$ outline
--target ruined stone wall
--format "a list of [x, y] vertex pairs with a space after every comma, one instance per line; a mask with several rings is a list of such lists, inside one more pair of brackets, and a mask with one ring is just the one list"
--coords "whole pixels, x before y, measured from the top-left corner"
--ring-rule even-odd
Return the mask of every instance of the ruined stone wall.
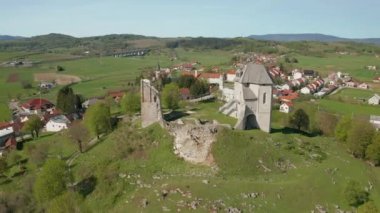
[[179, 124], [174, 122], [170, 122], [168, 127], [169, 133], [174, 136], [174, 153], [185, 160], [192, 163], [213, 166], [214, 162], [211, 152], [212, 143], [216, 141], [216, 136], [218, 129], [218, 125], [210, 123], [206, 124], [195, 123]]
[[162, 114], [161, 106], [160, 101], [159, 92], [152, 86], [150, 81], [146, 79], [142, 79], [140, 84], [141, 86], [140, 90], [141, 96], [141, 111], [142, 127], [144, 128], [152, 124], [157, 122], [161, 125], [163, 126], [164, 122]]

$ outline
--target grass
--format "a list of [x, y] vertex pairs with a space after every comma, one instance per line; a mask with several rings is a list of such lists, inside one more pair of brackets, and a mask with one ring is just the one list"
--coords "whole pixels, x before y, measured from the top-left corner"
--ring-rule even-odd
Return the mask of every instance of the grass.
[[369, 65], [376, 65], [378, 68], [380, 64], [380, 59], [372, 55], [344, 55], [330, 54], [325, 57], [300, 56], [296, 56], [299, 62], [296, 66], [301, 67], [305, 69], [314, 69], [322, 74], [326, 76], [330, 73], [339, 71], [343, 72], [347, 72], [355, 78], [362, 81], [372, 81], [373, 78], [380, 75], [380, 71], [370, 71], [364, 68]]
[[[165, 54], [153, 53], [147, 56], [141, 57], [122, 58], [106, 57], [101, 57], [83, 58], [79, 59], [72, 55], [61, 53], [40, 53], [29, 55], [24, 58], [35, 61], [40, 61], [42, 62], [30, 68], [20, 67], [0, 67], [0, 82], [4, 82], [0, 86], [0, 102], [6, 102], [11, 98], [20, 97], [24, 99], [31, 97], [37, 91], [29, 90], [25, 90], [21, 88], [21, 81], [25, 80], [33, 83], [33, 73], [50, 72], [56, 72], [56, 66], [59, 65], [66, 69], [61, 74], [75, 75], [81, 77], [83, 81], [73, 87], [76, 92], [87, 97], [102, 96], [110, 89], [121, 89], [127, 87], [128, 82], [134, 82], [135, 78], [139, 75], [144, 68], [153, 69], [157, 66], [158, 60], [162, 68], [177, 64], [193, 61], [198, 61], [205, 66], [228, 64], [232, 55], [230, 52], [216, 50], [204, 51], [195, 51], [179, 49], [175, 52], [179, 60], [174, 61], [170, 61], [170, 56]], [[10, 83], [6, 82], [10, 74], [16, 72], [21, 78], [18, 82]], [[4, 58], [25, 55], [24, 53], [1, 53], [0, 58]], [[55, 97], [51, 98], [58, 91], [54, 90], [50, 94], [45, 97], [54, 101]]]
[[330, 99], [341, 101], [351, 103], [364, 103], [364, 104], [368, 103], [368, 99], [372, 97], [374, 94], [380, 92], [376, 90], [367, 90], [350, 88], [346, 88], [340, 90], [336, 93], [327, 97]]
[[222, 102], [216, 101], [211, 101], [207, 102], [198, 102], [200, 103], [194, 105], [192, 110], [196, 111], [195, 112], [195, 113], [190, 115], [190, 117], [205, 120], [211, 121], [214, 120], [218, 121], [220, 123], [226, 124], [230, 124], [231, 126], [235, 125], [237, 120], [234, 118], [223, 114], [218, 110], [223, 104]]
[[[265, 212], [304, 212], [311, 211], [318, 204], [322, 205], [330, 211], [335, 211], [335, 205], [339, 205], [341, 209], [350, 210], [343, 196], [343, 191], [348, 180], [353, 179], [359, 181], [364, 188], [370, 182], [374, 185], [374, 189], [380, 188], [380, 169], [371, 167], [361, 160], [354, 159], [344, 151], [345, 147], [330, 138], [320, 137], [308, 137], [290, 133], [286, 134], [280, 132], [269, 134], [257, 130], [247, 131], [224, 130], [218, 133], [218, 139], [211, 150], [219, 169], [216, 171], [211, 168], [187, 163], [175, 156], [172, 150], [172, 137], [157, 124], [145, 129], [137, 129], [127, 130], [132, 126], [124, 124], [91, 149], [78, 157], [74, 162], [72, 169], [75, 181], [80, 181], [89, 176], [95, 176], [95, 186], [84, 199], [84, 204], [92, 211], [124, 212], [126, 208], [132, 212], [158, 212], [163, 211], [163, 206], [173, 211], [179, 209], [186, 212], [192, 209], [185, 204], [200, 198], [197, 211], [204, 212], [209, 211], [212, 205], [219, 207], [224, 211], [218, 200], [222, 200], [226, 207], [235, 207], [246, 211]], [[69, 156], [76, 150], [75, 144], [58, 134], [52, 134], [28, 143], [45, 143], [50, 145], [50, 158], [58, 155]], [[139, 155], [130, 154], [122, 159], [117, 153], [117, 143], [126, 144], [133, 143], [140, 143], [143, 148]], [[33, 174], [34, 170], [30, 170], [28, 176], [15, 178], [11, 183], [0, 185], [0, 189], [5, 192], [18, 190], [22, 190], [23, 183], [27, 177]], [[371, 199], [379, 206], [380, 192], [376, 190], [371, 190]], [[257, 198], [245, 198], [243, 194], [254, 193], [260, 193]], [[172, 191], [165, 199], [160, 195], [163, 190]], [[140, 206], [143, 199], [147, 199], [149, 204], [145, 209]], [[173, 193], [178, 189], [189, 194], [183, 197], [179, 192]], [[181, 201], [185, 203], [184, 207], [177, 205]], [[316, 155], [324, 156], [316, 159]]]

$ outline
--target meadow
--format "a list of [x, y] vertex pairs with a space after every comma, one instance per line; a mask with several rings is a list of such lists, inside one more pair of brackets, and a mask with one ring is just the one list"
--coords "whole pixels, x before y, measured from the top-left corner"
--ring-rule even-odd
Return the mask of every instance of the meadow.
[[[345, 144], [338, 143], [332, 138], [320, 136], [307, 136], [288, 131], [283, 127], [289, 115], [273, 112], [273, 131], [270, 135], [257, 130], [243, 131], [220, 129], [211, 151], [216, 164], [212, 167], [190, 164], [179, 158], [173, 152], [173, 137], [164, 129], [157, 125], [142, 129], [137, 120], [133, 123], [121, 123], [111, 132], [84, 153], [77, 155], [77, 145], [69, 139], [65, 132], [54, 134], [44, 134], [38, 139], [26, 142], [22, 150], [14, 151], [22, 156], [22, 164], [28, 171], [23, 175], [16, 175], [20, 170], [20, 164], [10, 164], [5, 175], [12, 177], [10, 182], [1, 182], [0, 187], [1, 191], [12, 195], [18, 193], [33, 197], [33, 180], [40, 171], [30, 158], [28, 151], [30, 146], [43, 146], [48, 148], [48, 158], [60, 158], [66, 161], [71, 159], [70, 170], [73, 175], [73, 183], [78, 184], [91, 180], [90, 186], [83, 191], [77, 190], [83, 197], [82, 205], [91, 211], [106, 212], [134, 212], [191, 211], [208, 212], [213, 209], [223, 211], [230, 206], [250, 212], [309, 212], [321, 204], [330, 212], [335, 212], [337, 208], [349, 211], [353, 211], [344, 198], [343, 192], [349, 180], [357, 180], [363, 189], [373, 183], [374, 189], [370, 191], [370, 198], [380, 208], [380, 170], [361, 160], [353, 158], [347, 151]], [[97, 57], [74, 59], [64, 54], [38, 55], [29, 56], [34, 60], [42, 60], [36, 66], [29, 68], [0, 68], [0, 112], [10, 98], [19, 96], [23, 99], [40, 96], [37, 89], [22, 89], [21, 84], [22, 80], [33, 82], [33, 73], [56, 72], [56, 65], [64, 66], [63, 74], [79, 76], [83, 81], [73, 86], [75, 92], [88, 97], [101, 96], [111, 89], [123, 89], [146, 69], [152, 69], [157, 66], [157, 61], [163, 67], [190, 61], [198, 61], [204, 66], [219, 66], [227, 69], [231, 60], [232, 52], [217, 50], [198, 51], [194, 50], [176, 49], [175, 52], [168, 50], [138, 58]], [[295, 102], [296, 108], [304, 108], [314, 122], [317, 110], [346, 115], [380, 115], [379, 107], [352, 102], [361, 98], [369, 98], [372, 91], [346, 89], [340, 91], [329, 98], [310, 101]], [[340, 69], [362, 80], [370, 80], [373, 73], [364, 70], [365, 65], [378, 63], [379, 59], [366, 56], [333, 56], [326, 58], [298, 56], [299, 66], [315, 69], [325, 74]], [[182, 110], [190, 110], [195, 112], [184, 117], [205, 120], [213, 120], [233, 126], [236, 120], [219, 113], [217, 109], [223, 104], [217, 101], [186, 105]], [[58, 87], [41, 96], [55, 102]], [[7, 82], [9, 76], [15, 73], [20, 77], [17, 82]], [[170, 61], [174, 53], [178, 60]], [[0, 59], [6, 57], [0, 53]]]
[[306, 69], [313, 69], [317, 71], [324, 76], [326, 76], [331, 73], [340, 71], [344, 73], [349, 73], [351, 76], [360, 81], [372, 81], [373, 78], [380, 75], [380, 70], [373, 71], [367, 70], [365, 67], [369, 65], [374, 65], [380, 68], [380, 58], [373, 55], [347, 55], [329, 54], [323, 57], [307, 56], [297, 55], [296, 57], [298, 60], [298, 64], [294, 64], [294, 66], [299, 67]]
[[[133, 212], [156, 212], [168, 210], [175, 211], [180, 210], [186, 212], [191, 211], [193, 202], [197, 211], [206, 212], [212, 209], [223, 210], [229, 206], [247, 211], [268, 212], [307, 212], [315, 209], [316, 205], [321, 205], [333, 213], [338, 205], [342, 210], [351, 210], [343, 196], [344, 188], [350, 179], [356, 180], [365, 188], [370, 182], [375, 187], [370, 192], [370, 198], [379, 206], [380, 193], [377, 189], [380, 185], [380, 170], [350, 156], [345, 150], [344, 144], [339, 144], [330, 138], [320, 137], [308, 137], [297, 134], [286, 134], [279, 132], [268, 134], [258, 130], [244, 131], [220, 130], [217, 141], [213, 146], [212, 151], [217, 167], [209, 167], [187, 163], [175, 156], [172, 151], [172, 137], [157, 124], [145, 129], [133, 129], [134, 133], [129, 133], [131, 127], [124, 124], [86, 152], [75, 159], [71, 168], [76, 183], [91, 177], [95, 179], [95, 185], [85, 194], [83, 204], [91, 211], [123, 212], [127, 209]], [[35, 141], [27, 142], [25, 146], [38, 143], [48, 145], [50, 157], [60, 156], [67, 160], [75, 151], [75, 145], [64, 136], [48, 135]], [[31, 169], [26, 176], [16, 177], [9, 183], [0, 185], [1, 189], [5, 191], [21, 190], [26, 181], [33, 176], [35, 171], [33, 164], [27, 163], [26, 166]], [[120, 157], [120, 137], [127, 139], [123, 142], [126, 146], [130, 143], [139, 142], [144, 148], [137, 153]], [[147, 200], [147, 207], [142, 207], [142, 200]], [[253, 193], [257, 193], [257, 197], [247, 197]], [[162, 192], [169, 192], [163, 197]], [[24, 151], [18, 151], [25, 156]]]
[[[199, 51], [179, 49], [174, 52], [178, 59], [173, 61], [170, 60], [172, 54], [170, 51], [154, 52], [149, 55], [143, 57], [115, 58], [110, 56], [106, 57], [77, 58], [74, 56], [67, 54], [50, 53], [36, 54], [25, 57], [27, 59], [41, 62], [30, 68], [22, 67], [0, 67], [0, 82], [4, 82], [0, 86], [0, 102], [6, 102], [12, 98], [18, 98], [25, 99], [33, 97], [38, 97], [39, 92], [38, 89], [23, 89], [20, 82], [24, 81], [31, 82], [36, 86], [37, 82], [33, 82], [33, 73], [56, 73], [56, 66], [62, 66], [65, 70], [59, 74], [75, 75], [81, 78], [82, 82], [74, 85], [73, 88], [75, 92], [82, 95], [87, 98], [102, 96], [106, 94], [108, 90], [124, 89], [128, 87], [128, 83], [134, 83], [136, 77], [140, 76], [142, 71], [156, 69], [158, 62], [161, 67], [167, 67], [185, 62], [198, 61], [202, 66], [221, 65], [228, 66], [233, 53], [217, 50]], [[47, 94], [41, 96], [55, 102], [55, 95], [59, 88], [55, 88]], [[7, 83], [8, 77], [16, 72], [20, 78], [16, 81]], [[8, 56], [18, 58], [16, 53]]]

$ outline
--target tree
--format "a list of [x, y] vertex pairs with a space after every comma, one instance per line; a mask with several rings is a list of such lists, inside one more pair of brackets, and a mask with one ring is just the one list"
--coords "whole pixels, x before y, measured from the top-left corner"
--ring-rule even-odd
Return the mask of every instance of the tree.
[[130, 115], [134, 114], [140, 111], [141, 107], [141, 102], [139, 93], [129, 92], [127, 92], [123, 97], [120, 103], [121, 103], [121, 108], [124, 113]]
[[375, 137], [373, 139], [371, 144], [367, 147], [365, 155], [366, 155], [366, 159], [367, 158], [374, 163], [375, 167], [376, 166], [380, 165], [380, 133], [377, 133]]
[[103, 103], [99, 102], [88, 108], [84, 116], [84, 121], [86, 126], [91, 133], [95, 135], [99, 138], [99, 137], [101, 133], [105, 133], [111, 130], [110, 112], [110, 108]]
[[8, 163], [9, 165], [13, 165], [18, 164], [20, 166], [19, 164], [22, 158], [22, 157], [18, 152], [14, 151], [12, 152], [10, 152], [7, 156]]
[[356, 181], [351, 180], [351, 181], [348, 182], [344, 191], [344, 195], [349, 205], [357, 207], [364, 203], [368, 201], [369, 197], [369, 193], [362, 189], [361, 190], [360, 184]]
[[294, 114], [290, 117], [289, 122], [290, 126], [297, 128], [298, 130], [305, 129], [303, 130], [308, 130], [309, 128], [309, 117], [303, 109], [297, 109]]
[[35, 144], [28, 144], [26, 148], [26, 151], [28, 155], [28, 163], [29, 161], [39, 167], [42, 166], [46, 159], [48, 155], [49, 146], [45, 143], [39, 143]]
[[23, 127], [23, 131], [30, 132], [33, 138], [36, 136], [38, 139], [39, 135], [39, 131], [43, 128], [44, 124], [43, 121], [41, 121], [40, 117], [36, 115], [31, 115], [33, 116], [30, 116], [28, 121], [27, 121]]
[[67, 191], [53, 199], [49, 204], [47, 210], [47, 212], [58, 213], [77, 213], [86, 212], [86, 210], [81, 207], [82, 202], [84, 198], [77, 193], [71, 191]]
[[181, 75], [178, 79], [177, 83], [180, 88], [189, 88], [196, 82], [196, 78], [192, 75]]
[[317, 115], [319, 128], [322, 132], [322, 134], [328, 136], [332, 136], [334, 135], [334, 131], [337, 124], [338, 120], [336, 116], [332, 114], [320, 111]]
[[342, 142], [346, 142], [347, 140], [348, 133], [351, 127], [352, 119], [349, 117], [342, 117], [337, 124], [336, 128], [335, 129], [335, 137], [338, 141]]
[[361, 158], [361, 159], [365, 158], [365, 152], [368, 146], [369, 145], [370, 145], [375, 132], [375, 129], [367, 120], [357, 119], [353, 121], [352, 126], [348, 134], [347, 139], [347, 144], [350, 151], [356, 158]]
[[37, 175], [36, 180], [34, 186], [34, 193], [36, 200], [42, 203], [49, 201], [61, 194], [66, 190], [66, 186], [68, 174], [66, 171], [66, 165], [64, 161], [57, 159], [49, 159], [42, 168], [42, 171]]
[[360, 206], [359, 207], [357, 212], [360, 213], [378, 213], [379, 211], [374, 203], [375, 202], [370, 201], [368, 202], [367, 202]]
[[206, 94], [209, 91], [207, 82], [201, 80], [197, 80], [190, 88], [190, 94], [195, 97]]
[[76, 112], [77, 104], [78, 106], [79, 97], [76, 96], [73, 91], [71, 87], [67, 86], [65, 86], [59, 90], [57, 97], [57, 108], [61, 109], [63, 112], [67, 113], [71, 113]]
[[8, 165], [6, 160], [4, 158], [0, 158], [0, 174], [1, 176], [5, 176], [4, 174], [7, 169]]
[[59, 72], [66, 70], [62, 67], [63, 66], [58, 65], [56, 67], [56, 71]]
[[69, 137], [77, 143], [78, 147], [80, 153], [83, 153], [83, 141], [88, 139], [89, 134], [87, 128], [79, 121], [74, 121], [71, 126], [68, 130]]
[[162, 92], [162, 99], [163, 103], [166, 108], [174, 110], [178, 108], [179, 107], [180, 93], [178, 85], [175, 83], [166, 84]]

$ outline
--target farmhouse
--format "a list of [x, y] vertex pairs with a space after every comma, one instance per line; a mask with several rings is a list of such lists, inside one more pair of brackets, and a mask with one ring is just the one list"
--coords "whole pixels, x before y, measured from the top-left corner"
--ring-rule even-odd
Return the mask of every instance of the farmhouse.
[[181, 96], [182, 100], [189, 100], [190, 98], [191, 97], [189, 88], [181, 88], [180, 91]]
[[370, 118], [370, 123], [378, 130], [380, 130], [380, 116], [371, 115]]
[[299, 71], [297, 69], [292, 71], [292, 75], [294, 80], [299, 79], [303, 77], [303, 74]]
[[50, 89], [54, 88], [55, 84], [54, 83], [46, 82], [41, 82], [39, 85], [40, 88], [43, 89]]
[[375, 105], [379, 105], [380, 103], [380, 96], [378, 94], [374, 94], [374, 96], [373, 96], [368, 100], [368, 104]]
[[201, 73], [198, 77], [199, 79], [203, 79], [207, 81], [210, 84], [218, 85], [221, 90], [223, 89], [223, 84], [224, 78], [223, 80], [223, 75], [219, 73]]
[[236, 76], [236, 71], [234, 70], [229, 70], [226, 74], [226, 81], [229, 82], [233, 82]]
[[304, 87], [299, 91], [303, 94], [309, 94], [313, 93], [314, 89], [311, 85], [308, 85]]
[[365, 83], [362, 83], [357, 86], [357, 87], [361, 89], [369, 89], [369, 85]]
[[234, 88], [235, 95], [233, 100], [231, 100], [219, 109], [223, 113], [238, 118], [238, 120], [235, 126], [236, 129], [247, 129], [258, 128], [266, 132], [270, 132], [271, 128], [271, 118], [272, 96], [272, 89], [273, 83], [268, 73], [263, 65], [249, 63], [236, 72], [236, 76]]
[[50, 112], [49, 113], [53, 111], [55, 107], [51, 102], [45, 99], [37, 98], [39, 99], [32, 99], [26, 102], [21, 105], [21, 108], [24, 112], [32, 114], [38, 114], [46, 112]]
[[374, 78], [373, 81], [375, 83], [379, 83], [380, 81], [380, 76], [378, 76]]
[[83, 102], [82, 104], [82, 108], [86, 109], [95, 104], [100, 100], [96, 98], [92, 98], [90, 99], [89, 99]]
[[279, 110], [281, 112], [285, 113], [289, 113], [291, 110], [293, 106], [294, 105], [290, 102], [286, 102], [282, 104], [281, 103]]
[[311, 79], [315, 78], [316, 76], [316, 72], [313, 70], [304, 70], [303, 73], [306, 78]]
[[345, 85], [348, 87], [349, 87], [353, 88], [357, 86], [357, 83], [352, 81], [349, 81], [348, 83], [347, 81]]
[[8, 123], [6, 122], [4, 123], [0, 123], [0, 155], [2, 155], [3, 151], [4, 151], [11, 148], [15, 148], [16, 146], [15, 133], [14, 128], [12, 123]]
[[123, 90], [119, 90], [121, 91], [108, 91], [108, 96], [112, 97], [114, 101], [118, 103], [124, 95], [125, 93], [125, 91]]
[[47, 132], [58, 132], [64, 129], [67, 129], [69, 124], [70, 124], [70, 121], [66, 116], [62, 115], [58, 115], [53, 117], [47, 122], [45, 127]]

